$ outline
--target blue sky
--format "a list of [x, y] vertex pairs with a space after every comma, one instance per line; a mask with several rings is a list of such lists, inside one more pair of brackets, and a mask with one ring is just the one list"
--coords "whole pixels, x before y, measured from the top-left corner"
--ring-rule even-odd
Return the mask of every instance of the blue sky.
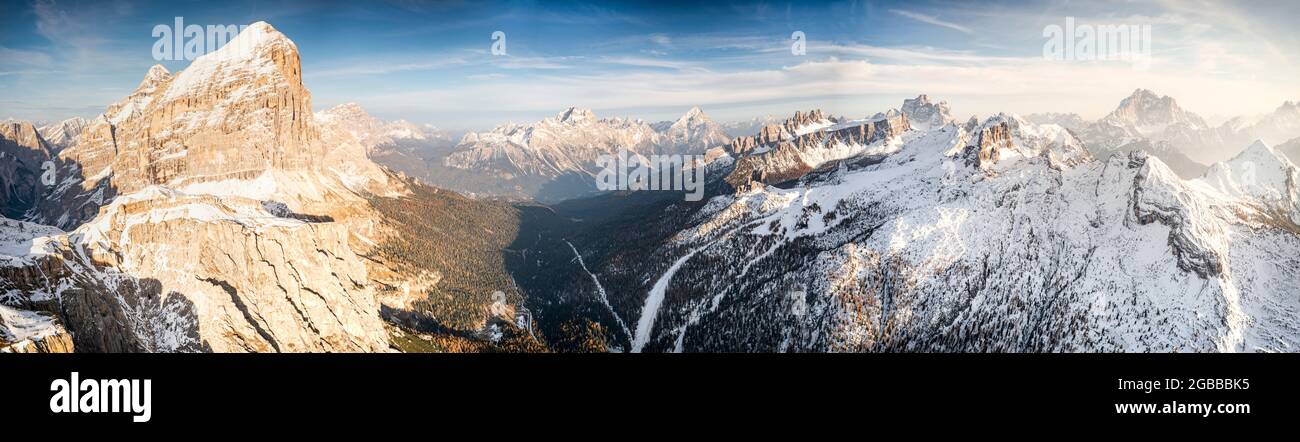
[[[1300, 44], [1300, 2], [1139, 1], [893, 2], [886, 1], [792, 2], [418, 2], [165, 1], [161, 2], [22, 0], [6, 5], [0, 32], [0, 117], [48, 121], [74, 116], [93, 116], [131, 91], [152, 64], [153, 28], [182, 16], [187, 24], [245, 24], [264, 19], [293, 40], [300, 48], [306, 83], [317, 109], [354, 101], [383, 119], [403, 118], [455, 130], [484, 129], [506, 121], [527, 122], [555, 114], [569, 106], [592, 107], [600, 116], [627, 116], [652, 120], [672, 119], [698, 104], [717, 120], [736, 120], [817, 107], [845, 116], [862, 116], [900, 105], [902, 99], [924, 93], [950, 102], [960, 118], [999, 112], [1077, 112], [1091, 118], [1105, 114], [1136, 87], [1174, 96], [1188, 109], [1210, 117], [1260, 113], [1300, 97], [1300, 72], [1294, 59]], [[1043, 59], [1044, 27], [1063, 24], [1069, 15], [1082, 24], [1120, 24], [1152, 27], [1152, 66], [1137, 70], [1130, 62], [1058, 61]], [[492, 32], [506, 32], [507, 56], [490, 54]], [[792, 31], [807, 35], [807, 54], [791, 54]], [[188, 61], [163, 61], [172, 72], [184, 69]]]

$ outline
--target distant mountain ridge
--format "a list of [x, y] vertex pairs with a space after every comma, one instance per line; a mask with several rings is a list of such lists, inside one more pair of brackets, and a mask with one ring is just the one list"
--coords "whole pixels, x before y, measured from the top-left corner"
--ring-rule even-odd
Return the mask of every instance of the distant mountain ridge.
[[1142, 149], [1159, 156], [1182, 177], [1189, 178], [1199, 176], [1210, 164], [1227, 160], [1257, 139], [1279, 144], [1287, 140], [1300, 136], [1300, 107], [1289, 100], [1270, 113], [1256, 118], [1235, 118], [1217, 127], [1211, 127], [1200, 117], [1181, 108], [1173, 98], [1159, 95], [1149, 90], [1139, 89], [1122, 101], [1116, 110], [1099, 120], [1079, 129], [1080, 134], [1098, 154], [1110, 152], [1126, 152]]
[[597, 174], [596, 161], [601, 155], [615, 155], [621, 150], [640, 155], [669, 154], [703, 154], [707, 149], [726, 143], [730, 138], [722, 128], [697, 107], [690, 109], [677, 120], [652, 124], [638, 119], [618, 118], [598, 118], [591, 110], [571, 107], [552, 117], [530, 124], [503, 124], [490, 131], [466, 134], [442, 163], [445, 167], [481, 176], [486, 182], [465, 190], [478, 194], [555, 201], [597, 193], [593, 178]]

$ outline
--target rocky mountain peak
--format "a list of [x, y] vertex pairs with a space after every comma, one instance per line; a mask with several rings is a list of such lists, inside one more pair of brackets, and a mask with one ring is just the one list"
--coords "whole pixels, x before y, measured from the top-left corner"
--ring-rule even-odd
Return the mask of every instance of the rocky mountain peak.
[[217, 50], [197, 58], [188, 67], [177, 74], [165, 97], [169, 100], [195, 93], [203, 93], [202, 89], [229, 84], [242, 78], [269, 77], [266, 79], [285, 83], [290, 87], [302, 89], [300, 57], [295, 44], [285, 36], [265, 22], [258, 22], [244, 28], [239, 34]]
[[249, 25], [245, 28], [233, 39], [214, 52], [200, 57], [196, 62], [202, 59], [229, 61], [265, 55], [268, 49], [293, 51], [296, 55], [297, 50], [296, 45], [289, 39], [269, 24], [263, 21], [259, 21]]
[[674, 122], [662, 122], [652, 125], [653, 129], [661, 133], [666, 137], [668, 143], [676, 146], [678, 151], [686, 153], [701, 153], [711, 147], [728, 143], [731, 139], [721, 125], [715, 123], [700, 107], [694, 106]]
[[5, 140], [30, 149], [46, 149], [46, 142], [37, 129], [31, 122], [23, 121], [8, 121], [0, 124], [0, 140]]
[[807, 112], [796, 111], [793, 117], [787, 120], [787, 125], [796, 128], [805, 126], [827, 120], [827, 116], [819, 109], [815, 109]]
[[1147, 89], [1137, 89], [1129, 96], [1122, 100], [1116, 110], [1109, 115], [1107, 119], [1135, 126], [1145, 132], [1151, 132], [1163, 129], [1171, 125], [1182, 125], [1197, 128], [1204, 128], [1209, 127], [1202, 118], [1181, 108], [1173, 97], [1161, 96]]
[[42, 163], [50, 159], [51, 151], [49, 146], [31, 123], [25, 122], [14, 121], [0, 123], [0, 214], [17, 219], [39, 202], [39, 178], [42, 173]]
[[707, 118], [702, 109], [698, 106], [693, 106], [690, 110], [681, 117], [678, 121], [687, 121], [692, 120], [696, 118], [701, 117]]
[[[295, 44], [266, 23], [254, 23], [217, 50], [196, 58], [188, 67], [172, 75], [159, 65], [148, 70], [140, 87], [130, 95], [108, 107], [102, 116], [89, 124], [75, 142], [58, 154], [79, 168], [86, 179], [78, 186], [59, 186], [65, 194], [53, 195], [37, 221], [56, 223], [67, 229], [94, 216], [94, 208], [107, 202], [106, 197], [92, 190], [110, 186], [122, 195], [156, 185], [179, 187], [206, 182], [257, 177], [268, 171], [308, 171], [325, 159], [328, 152], [312, 113], [310, 95], [301, 82], [301, 64]], [[70, 169], [58, 175], [78, 178]], [[68, 211], [74, 207], [83, 207], [73, 213]]]
[[147, 72], [137, 89], [142, 89], [158, 85], [171, 79], [172, 77], [171, 73], [166, 68], [159, 64], [154, 64]]
[[590, 110], [576, 107], [571, 107], [560, 113], [556, 118], [560, 123], [577, 123], [595, 120], [596, 118], [595, 114]]
[[901, 110], [908, 118], [913, 127], [924, 130], [941, 126], [954, 121], [948, 103], [943, 101], [936, 103], [932, 102], [928, 95], [922, 94], [913, 99], [905, 99]]
[[448, 139], [447, 135], [431, 125], [421, 126], [405, 120], [386, 122], [372, 116], [359, 103], [349, 102], [316, 113], [315, 118], [325, 132], [330, 132], [330, 136], [324, 138], [337, 140], [344, 132], [366, 148], [368, 153], [373, 153], [375, 148], [386, 144], [390, 144], [399, 139], [423, 140], [431, 138]]
[[79, 117], [74, 117], [60, 122], [44, 126], [39, 129], [40, 134], [58, 151], [73, 144], [81, 133], [90, 123], [86, 119]]
[[692, 108], [676, 120], [670, 127], [694, 127], [709, 124], [714, 124], [705, 112], [697, 106]]
[[1273, 167], [1284, 166], [1290, 166], [1289, 161], [1278, 154], [1278, 152], [1268, 144], [1262, 140], [1257, 139], [1250, 145], [1236, 156], [1227, 162], [1232, 163], [1240, 163], [1249, 162], [1257, 166]]
[[[1293, 163], [1262, 140], [1256, 140], [1248, 147], [1226, 162], [1218, 163], [1209, 168], [1202, 180], [1226, 194], [1258, 200], [1264, 204], [1278, 204], [1283, 214], [1300, 209], [1300, 189], [1296, 188], [1300, 175]], [[1300, 212], [1296, 212], [1295, 216], [1300, 216]]]

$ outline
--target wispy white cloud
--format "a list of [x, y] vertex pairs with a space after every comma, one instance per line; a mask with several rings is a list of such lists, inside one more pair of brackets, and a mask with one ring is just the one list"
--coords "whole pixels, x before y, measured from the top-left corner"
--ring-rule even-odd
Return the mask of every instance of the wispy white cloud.
[[955, 30], [965, 33], [970, 34], [974, 32], [972, 29], [952, 22], [942, 20], [934, 16], [908, 11], [904, 10], [892, 9], [889, 12], [918, 21]]
[[604, 63], [627, 66], [640, 67], [662, 68], [682, 70], [691, 69], [697, 69], [701, 68], [698, 63], [664, 58], [633, 57], [629, 56], [612, 56], [610, 57], [603, 57], [598, 60]]
[[1120, 99], [1138, 87], [1149, 88], [1176, 97], [1192, 111], [1238, 114], [1277, 106], [1281, 96], [1300, 96], [1300, 87], [1294, 85], [1281, 91], [1275, 84], [1177, 69], [1138, 71], [1125, 63], [1061, 63], [1037, 57], [984, 57], [927, 49], [902, 50], [864, 46], [835, 46], [840, 55], [859, 52], [869, 54], [882, 53], [911, 63], [879, 63], [860, 58], [832, 56], [806, 60], [790, 66], [727, 71], [672, 69], [613, 73], [584, 68], [580, 74], [501, 79], [481, 85], [444, 87], [371, 97], [366, 100], [378, 106], [398, 106], [412, 101], [434, 103], [449, 109], [471, 108], [495, 110], [504, 113], [532, 113], [542, 117], [570, 105], [599, 109], [683, 109], [692, 106], [740, 108], [757, 103], [782, 102], [824, 102], [831, 112], [849, 115], [867, 115], [885, 108], [864, 106], [861, 100], [842, 99], [866, 95], [913, 96], [924, 92], [952, 102], [957, 113], [987, 115], [1002, 111], [1026, 113], [1044, 111], [1077, 112], [1095, 118], [1112, 109]]
[[658, 33], [650, 35], [650, 41], [658, 45], [663, 46], [672, 46], [672, 38], [667, 35]]
[[0, 66], [13, 65], [36, 66], [49, 66], [52, 62], [52, 58], [47, 54], [41, 52], [16, 49], [0, 46]]
[[409, 62], [401, 63], [371, 62], [363, 62], [349, 63], [344, 67], [320, 70], [307, 73], [308, 77], [330, 78], [341, 77], [359, 77], [390, 74], [400, 72], [438, 70], [468, 64], [464, 58], [453, 58], [449, 57], [414, 63]]

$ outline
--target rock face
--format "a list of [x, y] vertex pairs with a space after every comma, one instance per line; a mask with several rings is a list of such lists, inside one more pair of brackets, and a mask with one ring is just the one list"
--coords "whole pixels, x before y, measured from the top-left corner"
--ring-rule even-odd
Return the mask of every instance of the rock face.
[[1011, 139], [1009, 127], [1004, 123], [1000, 123], [994, 126], [981, 128], [975, 136], [976, 143], [967, 147], [966, 154], [967, 164], [987, 167], [997, 162], [1000, 158], [1000, 152], [1004, 149], [1011, 147]]
[[138, 352], [384, 351], [388, 344], [365, 266], [348, 244], [350, 237], [347, 225], [283, 213], [265, 202], [231, 196], [187, 195], [156, 186], [120, 197], [104, 208], [100, 217], [68, 234], [33, 224], [7, 221], [11, 233], [21, 228], [27, 240], [7, 249], [9, 266], [0, 268], [4, 302], [60, 316], [74, 337], [78, 351]]
[[0, 304], [0, 353], [70, 353], [74, 351], [72, 337], [53, 315], [32, 311], [20, 310]]
[[805, 114], [800, 112], [781, 125], [766, 126], [756, 136], [736, 138], [731, 145], [731, 153], [737, 156], [734, 168], [725, 180], [735, 189], [742, 191], [752, 188], [753, 183], [776, 184], [797, 179], [828, 163], [864, 154], [874, 149], [882, 152], [888, 148], [888, 141], [910, 129], [908, 119], [896, 111], [879, 114], [869, 119], [837, 123], [825, 117], [819, 109]]
[[79, 116], [56, 123], [40, 127], [39, 131], [53, 149], [52, 153], [56, 154], [63, 149], [72, 145], [89, 124], [89, 121]]
[[832, 125], [836, 123], [834, 119], [826, 116], [819, 108], [806, 113], [798, 111], [791, 117], [778, 124], [769, 124], [761, 127], [756, 135], [737, 137], [731, 142], [730, 151], [733, 155], [745, 155], [764, 146], [770, 146], [784, 140], [791, 139], [810, 132]]
[[1003, 113], [994, 116], [981, 123], [974, 119], [962, 127], [970, 143], [962, 150], [966, 164], [988, 172], [996, 172], [996, 166], [1005, 156], [1012, 158], [1031, 156], [1041, 156], [1050, 167], [1060, 168], [1076, 165], [1094, 159], [1081, 140], [1075, 137], [1072, 132], [1055, 124], [1036, 125], [1016, 115]]
[[41, 181], [41, 176], [44, 172], [42, 166], [51, 159], [50, 147], [31, 123], [21, 122], [0, 123], [0, 215], [12, 218], [20, 218], [38, 205], [39, 197], [46, 191]]
[[54, 251], [52, 241], [63, 232], [55, 228], [0, 217], [0, 352], [71, 352], [73, 348], [71, 337], [58, 317], [53, 283], [57, 284], [65, 273], [62, 268], [49, 258]]
[[[344, 224], [274, 215], [263, 202], [235, 197], [189, 196], [156, 188], [117, 199], [95, 222], [74, 233], [78, 255], [83, 254], [96, 266], [154, 280], [171, 295], [179, 296], [178, 305], [191, 304], [201, 345], [218, 352], [239, 351], [381, 351], [387, 348], [375, 298], [368, 284], [366, 269], [349, 245], [349, 232]], [[221, 245], [205, 247], [177, 247], [182, 244]], [[179, 350], [147, 346], [143, 350]]]

